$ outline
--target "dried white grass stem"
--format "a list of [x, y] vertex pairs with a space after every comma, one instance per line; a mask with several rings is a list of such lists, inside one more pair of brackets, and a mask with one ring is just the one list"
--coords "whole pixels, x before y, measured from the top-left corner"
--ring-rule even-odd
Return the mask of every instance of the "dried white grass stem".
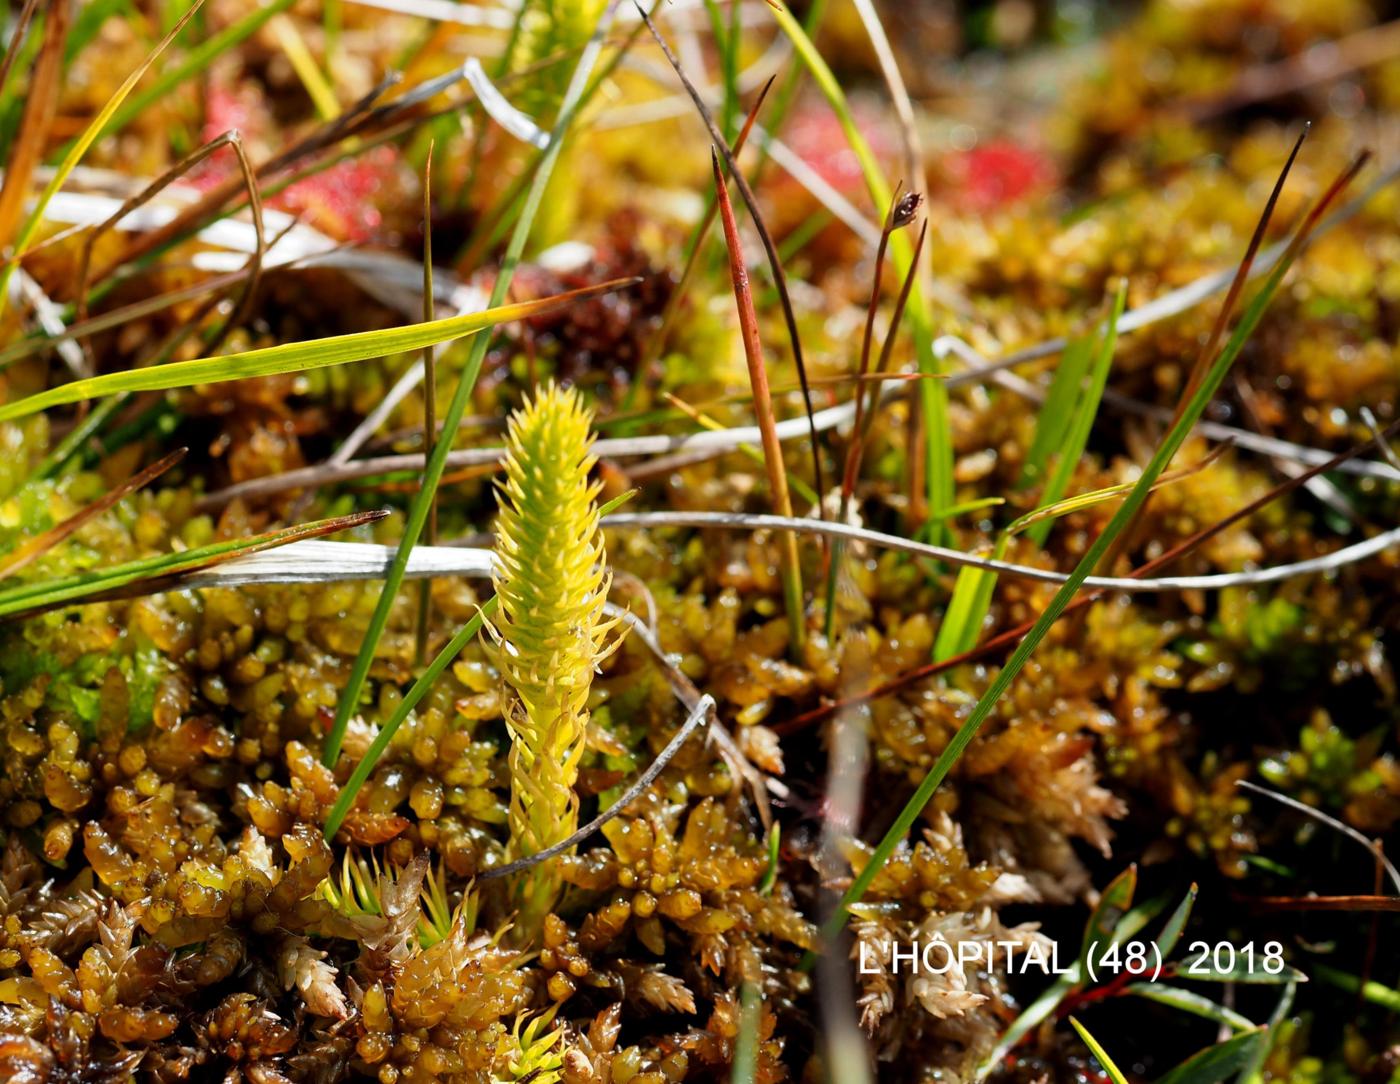
[[[228, 562], [181, 578], [178, 587], [243, 586], [260, 583], [315, 583], [383, 578], [396, 548], [382, 545], [305, 540]], [[602, 518], [606, 528], [690, 527], [703, 529], [778, 530], [820, 534], [937, 559], [954, 566], [969, 566], [1048, 583], [1063, 583], [1068, 577], [1063, 573], [975, 555], [852, 526], [830, 522], [756, 514], [664, 511], [660, 512], [616, 514]], [[1336, 571], [1400, 545], [1400, 528], [1395, 528], [1323, 556], [1292, 563], [1240, 572], [1154, 578], [1090, 577], [1084, 581], [1085, 588], [1136, 593], [1158, 593], [1193, 590], [1207, 591], [1280, 582], [1299, 576]], [[460, 546], [416, 546], [405, 574], [410, 578], [445, 576], [489, 577], [493, 556], [491, 550]], [[639, 621], [634, 626], [650, 637], [650, 631]]]
[[607, 809], [560, 842], [519, 860], [477, 873], [477, 880], [488, 880], [518, 873], [549, 859], [566, 852], [588, 838], [605, 824], [620, 814], [646, 790], [689, 738], [710, 715], [715, 706], [713, 698], [706, 694], [700, 697], [682, 726], [637, 780]]
[[[823, 534], [937, 559], [955, 566], [970, 566], [1049, 583], [1064, 583], [1068, 574], [968, 554], [963, 552], [839, 523], [765, 515], [712, 512], [654, 512], [617, 514], [605, 517], [602, 524], [608, 528], [669, 526], [747, 530], [784, 530]], [[1088, 577], [1082, 582], [1085, 588], [1140, 593], [1157, 593], [1193, 590], [1213, 590], [1278, 582], [1301, 575], [1332, 572], [1368, 558], [1400, 544], [1400, 528], [1395, 528], [1318, 558], [1244, 572], [1154, 578]]]

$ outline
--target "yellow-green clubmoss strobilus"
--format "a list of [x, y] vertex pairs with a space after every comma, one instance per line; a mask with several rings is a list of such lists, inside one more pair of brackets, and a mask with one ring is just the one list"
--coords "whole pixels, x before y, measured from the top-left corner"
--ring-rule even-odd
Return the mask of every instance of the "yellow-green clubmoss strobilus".
[[[495, 582], [499, 606], [497, 625], [502, 641], [502, 670], [516, 697], [506, 717], [512, 739], [510, 827], [513, 851], [520, 857], [530, 856], [567, 838], [577, 827], [578, 801], [573, 789], [584, 748], [588, 714], [585, 707], [594, 670], [616, 644], [608, 638], [616, 622], [603, 617], [609, 579], [596, 499], [600, 484], [588, 480], [593, 465], [591, 415], [576, 391], [549, 384], [510, 418], [504, 481], [499, 488]], [[559, 873], [546, 861], [523, 873], [516, 887], [521, 935], [531, 937], [551, 909], [559, 889]]]

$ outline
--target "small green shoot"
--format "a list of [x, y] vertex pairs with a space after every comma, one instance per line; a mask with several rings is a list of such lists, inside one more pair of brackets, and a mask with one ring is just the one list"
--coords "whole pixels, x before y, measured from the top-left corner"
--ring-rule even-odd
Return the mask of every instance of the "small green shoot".
[[[561, 390], [551, 381], [509, 419], [504, 481], [499, 487], [494, 582], [500, 603], [497, 624], [502, 646], [499, 668], [516, 697], [505, 717], [512, 741], [510, 823], [512, 847], [521, 859], [546, 851], [570, 837], [578, 826], [578, 798], [574, 790], [590, 724], [587, 703], [593, 673], [619, 642], [609, 637], [618, 622], [603, 615], [610, 581], [596, 501], [602, 483], [588, 480], [593, 465], [591, 415], [575, 389]], [[518, 881], [519, 930], [528, 937], [535, 935], [556, 901], [561, 885], [557, 864], [543, 863], [531, 867]]]
[[1115, 1084], [1128, 1084], [1127, 1078], [1104, 1050], [1102, 1046], [1074, 1016], [1070, 1016], [1069, 1021], [1075, 1030], [1108, 1075]]
[[781, 825], [775, 820], [769, 831], [767, 865], [758, 887], [760, 895], [767, 896], [771, 894], [779, 871], [779, 864], [781, 845]]

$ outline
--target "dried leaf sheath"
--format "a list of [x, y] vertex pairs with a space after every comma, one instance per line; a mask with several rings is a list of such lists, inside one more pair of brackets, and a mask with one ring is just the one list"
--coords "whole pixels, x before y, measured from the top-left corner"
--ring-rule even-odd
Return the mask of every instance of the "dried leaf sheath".
[[[590, 414], [575, 392], [550, 384], [510, 418], [505, 481], [500, 489], [495, 584], [500, 603], [498, 626], [503, 639], [503, 671], [517, 698], [507, 719], [513, 740], [510, 761], [512, 785], [510, 816], [512, 842], [519, 857], [531, 855], [569, 836], [577, 825], [578, 802], [573, 790], [583, 749], [587, 722], [586, 703], [594, 669], [610, 649], [604, 642], [613, 623], [602, 618], [609, 581], [595, 500], [599, 485], [587, 479], [595, 458], [591, 453]], [[543, 920], [557, 895], [558, 877], [550, 863], [543, 863], [525, 874], [519, 887], [522, 932], [528, 936]]]

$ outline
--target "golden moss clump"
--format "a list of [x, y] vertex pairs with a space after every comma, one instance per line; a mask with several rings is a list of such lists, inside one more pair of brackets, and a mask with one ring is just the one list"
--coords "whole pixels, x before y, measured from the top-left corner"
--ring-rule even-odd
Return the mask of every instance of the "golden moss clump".
[[[500, 602], [498, 628], [503, 639], [502, 668], [518, 699], [507, 718], [513, 740], [510, 761], [512, 786], [510, 820], [512, 842], [519, 855], [531, 856], [568, 837], [577, 827], [578, 799], [574, 791], [588, 723], [586, 704], [595, 668], [608, 653], [607, 634], [614, 624], [602, 616], [610, 579], [594, 499], [600, 487], [587, 478], [595, 460], [591, 454], [590, 415], [576, 392], [550, 384], [511, 418], [497, 530], [498, 567], [493, 577]], [[557, 896], [558, 873], [545, 862], [526, 874], [520, 887], [523, 931], [536, 931]]]

